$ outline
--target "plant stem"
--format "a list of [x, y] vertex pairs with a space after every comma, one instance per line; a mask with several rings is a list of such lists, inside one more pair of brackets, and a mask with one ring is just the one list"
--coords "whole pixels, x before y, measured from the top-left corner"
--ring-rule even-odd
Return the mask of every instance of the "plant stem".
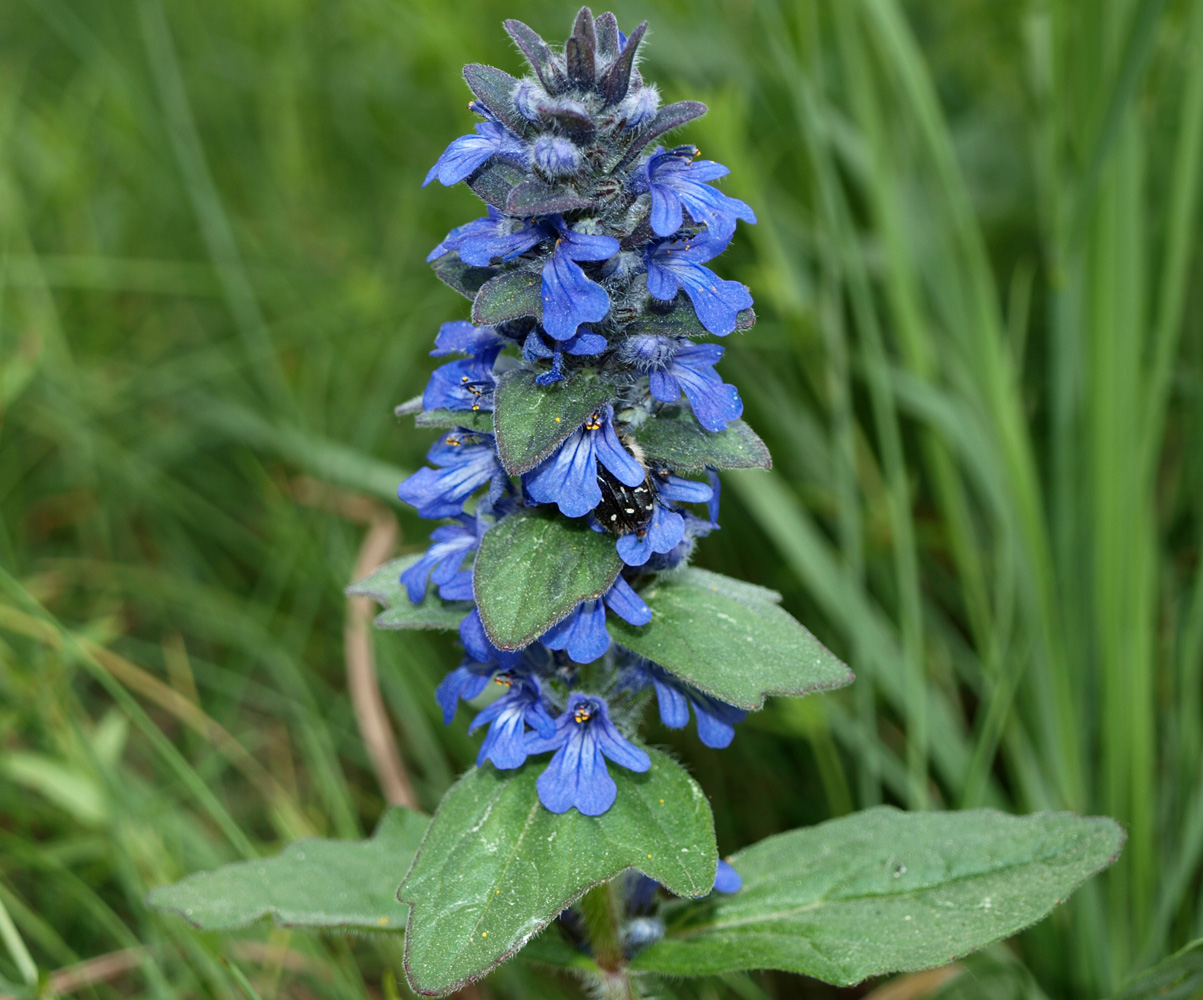
[[636, 1000], [638, 995], [630, 976], [620, 939], [618, 901], [615, 897], [612, 881], [594, 887], [587, 892], [579, 904], [584, 918], [594, 958], [600, 970], [601, 996], [606, 1000]]

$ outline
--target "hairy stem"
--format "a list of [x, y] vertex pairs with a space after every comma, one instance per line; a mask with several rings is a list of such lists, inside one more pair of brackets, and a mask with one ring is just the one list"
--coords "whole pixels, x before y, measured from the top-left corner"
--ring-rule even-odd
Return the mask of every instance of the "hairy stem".
[[639, 996], [630, 976], [620, 939], [619, 902], [615, 894], [613, 881], [593, 887], [588, 891], [579, 904], [584, 918], [594, 958], [601, 971], [599, 987], [603, 1000], [634, 1000]]

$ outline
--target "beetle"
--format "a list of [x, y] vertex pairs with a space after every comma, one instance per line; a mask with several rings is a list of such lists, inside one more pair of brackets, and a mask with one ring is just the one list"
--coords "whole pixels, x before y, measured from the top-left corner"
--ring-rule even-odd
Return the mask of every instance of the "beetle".
[[603, 529], [618, 535], [625, 535], [633, 532], [643, 534], [651, 522], [655, 506], [655, 493], [649, 478], [645, 477], [644, 481], [635, 487], [630, 487], [621, 482], [604, 466], [599, 464], [597, 482], [602, 494], [602, 499], [592, 512]]

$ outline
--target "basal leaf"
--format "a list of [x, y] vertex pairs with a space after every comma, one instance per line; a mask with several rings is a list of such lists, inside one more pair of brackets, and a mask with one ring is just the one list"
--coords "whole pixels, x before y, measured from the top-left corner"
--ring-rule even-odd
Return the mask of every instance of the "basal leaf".
[[483, 975], [517, 951], [587, 889], [635, 867], [680, 896], [699, 896], [711, 890], [717, 858], [710, 808], [701, 789], [674, 761], [650, 749], [652, 767], [646, 774], [636, 774], [612, 764], [608, 768], [619, 788], [615, 805], [601, 817], [585, 817], [574, 809], [557, 816], [539, 804], [535, 783], [547, 760], [536, 760], [515, 771], [496, 771], [491, 765], [468, 772], [444, 797], [398, 896], [413, 907], [407, 930], [405, 965], [411, 986], [419, 993], [439, 996]]
[[386, 608], [375, 620], [376, 627], [387, 629], [456, 629], [471, 608], [470, 603], [443, 601], [438, 595], [436, 587], [428, 582], [426, 595], [422, 603], [415, 605], [410, 602], [405, 588], [400, 582], [400, 574], [420, 559], [423, 555], [419, 553], [392, 560], [375, 571], [368, 577], [346, 588], [347, 595], [373, 597]]
[[635, 434], [635, 439], [649, 459], [662, 462], [676, 470], [697, 470], [709, 466], [716, 468], [771, 468], [771, 459], [767, 447], [743, 420], [731, 421], [724, 431], [710, 432], [701, 426], [687, 407], [669, 407], [645, 422]]
[[483, 536], [475, 565], [474, 584], [477, 603], [486, 633], [495, 645], [503, 649], [517, 649], [530, 643], [567, 615], [582, 601], [601, 596], [612, 585], [622, 566], [612, 537], [591, 531], [583, 522], [529, 515], [512, 515], [501, 520]]
[[414, 415], [416, 426], [445, 428], [458, 427], [491, 434], [493, 430], [493, 411], [483, 410], [477, 411], [463, 410], [437, 409], [428, 411], [420, 411]]
[[519, 369], [504, 374], [499, 381], [494, 396], [494, 429], [501, 461], [508, 472], [518, 474], [534, 468], [583, 423], [590, 413], [615, 399], [617, 388], [588, 370], [578, 370], [559, 382], [543, 387], [536, 382], [537, 372]]
[[1203, 938], [1191, 943], [1165, 961], [1139, 976], [1115, 996], [1112, 1000], [1199, 1000], [1203, 995]]
[[446, 284], [468, 299], [473, 300], [481, 287], [497, 273], [496, 269], [469, 265], [460, 260], [458, 253], [453, 251], [436, 259], [432, 265], [437, 277]]
[[274, 858], [236, 863], [208, 872], [194, 874], [177, 883], [151, 890], [146, 903], [154, 909], [176, 912], [192, 925], [205, 930], [226, 930], [242, 927], [269, 915], [279, 924], [291, 926], [402, 930], [408, 909], [396, 900], [396, 888], [411, 863], [430, 821], [429, 816], [398, 806], [385, 814], [371, 839], [362, 841], [308, 839], [292, 843]]
[[494, 325], [526, 316], [540, 317], [542, 313], [541, 288], [541, 276], [537, 271], [517, 270], [501, 273], [484, 284], [475, 297], [471, 314], [472, 323], [479, 325]]
[[850, 684], [854, 674], [806, 629], [775, 603], [776, 593], [693, 567], [663, 575], [639, 593], [652, 610], [652, 620], [647, 626], [632, 626], [613, 615], [606, 623], [614, 640], [717, 698], [748, 710], [761, 707], [767, 694], [802, 695]]
[[957, 813], [905, 813], [890, 807], [882, 807], [770, 838], [735, 855], [730, 861], [743, 879], [743, 889], [729, 897], [717, 894], [698, 904], [671, 904], [666, 937], [635, 958], [635, 969], [674, 975], [700, 975], [766, 967], [799, 973], [840, 985], [852, 985], [874, 975], [931, 968], [1017, 932], [1039, 920], [1091, 876], [1114, 861], [1124, 841], [1124, 831], [1111, 819], [1047, 813], [1015, 818], [989, 809]]

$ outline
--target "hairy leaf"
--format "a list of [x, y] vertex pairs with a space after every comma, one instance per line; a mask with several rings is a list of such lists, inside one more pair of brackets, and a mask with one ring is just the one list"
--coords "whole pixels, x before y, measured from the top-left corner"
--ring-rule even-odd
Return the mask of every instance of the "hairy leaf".
[[801, 695], [847, 685], [853, 680], [852, 672], [807, 630], [774, 602], [775, 593], [696, 568], [687, 568], [661, 577], [639, 593], [652, 610], [652, 620], [647, 626], [632, 626], [615, 616], [606, 622], [614, 640], [718, 699], [746, 709], [760, 709], [767, 694]]
[[707, 109], [706, 105], [693, 101], [684, 101], [668, 105], [658, 111], [655, 117], [638, 135], [615, 169], [619, 169], [634, 160], [638, 153], [652, 141], [669, 132], [706, 113]]
[[799, 973], [840, 985], [852, 985], [874, 975], [931, 968], [1018, 932], [1043, 917], [1087, 879], [1114, 861], [1124, 841], [1124, 832], [1113, 820], [1048, 813], [1016, 818], [993, 810], [908, 814], [890, 807], [881, 807], [773, 837], [736, 854], [730, 861], [743, 878], [743, 889], [730, 896], [715, 895], [699, 904], [672, 903], [666, 916], [667, 936], [634, 959], [636, 969], [675, 975], [700, 975], [764, 967]]
[[504, 374], [499, 381], [494, 394], [494, 426], [500, 458], [507, 472], [517, 475], [534, 468], [582, 424], [592, 412], [612, 401], [617, 393], [616, 387], [590, 371], [578, 370], [563, 380], [547, 386], [538, 385], [535, 371], [518, 369]]
[[519, 81], [504, 71], [491, 66], [479, 64], [469, 64], [462, 69], [465, 80], [476, 97], [488, 110], [516, 135], [525, 136], [531, 125], [516, 110], [512, 97]]
[[493, 207], [504, 211], [511, 190], [527, 179], [525, 172], [513, 164], [497, 157], [493, 157], [473, 173], [467, 182], [469, 186], [477, 196]]
[[463, 262], [456, 251], [450, 251], [434, 261], [432, 265], [437, 277], [447, 285], [472, 301], [482, 286], [497, 273], [495, 269], [470, 265]]
[[772, 460], [764, 443], [743, 420], [731, 421], [723, 431], [711, 432], [700, 425], [690, 409], [683, 407], [669, 407], [645, 422], [635, 433], [635, 440], [650, 460], [662, 462], [675, 470], [698, 470], [708, 466], [715, 468], [771, 468]]
[[1203, 995], [1203, 938], [1191, 943], [1163, 962], [1138, 977], [1115, 996], [1112, 1000], [1199, 1000]]
[[424, 410], [414, 414], [416, 426], [445, 428], [460, 427], [469, 430], [487, 433], [493, 433], [493, 411], [483, 410], [478, 411], [466, 410], [437, 409], [428, 411]]
[[537, 271], [516, 270], [501, 273], [484, 284], [476, 295], [471, 312], [472, 322], [477, 325], [495, 325], [510, 320], [528, 316], [542, 317], [541, 276]]
[[484, 534], [475, 565], [474, 588], [482, 623], [490, 640], [501, 649], [518, 649], [530, 643], [567, 615], [582, 601], [599, 597], [612, 585], [622, 566], [612, 537], [591, 531], [583, 522], [532, 515], [514, 515], [505, 518]]
[[447, 993], [483, 975], [517, 951], [587, 889], [635, 867], [681, 896], [699, 896], [711, 890], [717, 859], [711, 812], [703, 791], [674, 761], [651, 749], [651, 770], [643, 775], [608, 765], [619, 791], [614, 806], [600, 817], [585, 817], [574, 809], [557, 816], [539, 804], [535, 783], [547, 760], [536, 760], [515, 771], [496, 771], [491, 765], [468, 772], [443, 798], [398, 896], [413, 907], [407, 929], [405, 966], [412, 988], [429, 996]]
[[362, 580], [345, 589], [348, 595], [373, 597], [387, 609], [376, 618], [375, 625], [384, 629], [436, 629], [455, 630], [471, 608], [470, 602], [445, 602], [438, 596], [436, 587], [428, 581], [425, 599], [417, 606], [410, 602], [405, 588], [400, 581], [400, 574], [420, 559], [423, 554], [417, 553], [390, 561]]
[[550, 185], [538, 179], [530, 179], [513, 188], [509, 195], [506, 209], [509, 213], [526, 217], [565, 212], [589, 207], [591, 202], [567, 187]]
[[408, 909], [396, 899], [396, 888], [411, 863], [430, 821], [429, 816], [398, 806], [385, 813], [371, 839], [362, 841], [310, 839], [293, 842], [274, 858], [229, 864], [213, 871], [194, 874], [177, 883], [151, 890], [146, 903], [154, 909], [176, 912], [193, 926], [206, 930], [225, 930], [242, 927], [269, 915], [280, 925], [291, 926], [402, 930]]

